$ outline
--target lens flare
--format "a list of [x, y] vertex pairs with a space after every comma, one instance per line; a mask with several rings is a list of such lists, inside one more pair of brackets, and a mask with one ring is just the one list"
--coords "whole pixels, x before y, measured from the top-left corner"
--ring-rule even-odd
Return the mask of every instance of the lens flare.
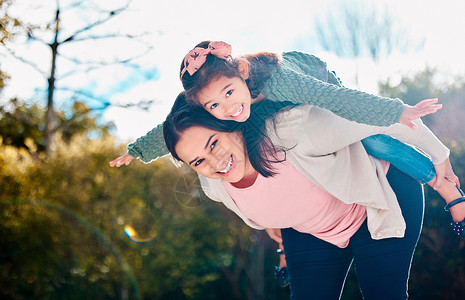
[[130, 226], [126, 225], [124, 228], [125, 233], [129, 238], [133, 238], [137, 234], [135, 230]]
[[143, 237], [139, 236], [138, 232], [131, 226], [129, 225], [125, 225], [124, 227], [124, 231], [125, 233], [131, 241], [139, 243], [143, 243], [152, 241], [156, 236], [157, 235], [155, 231], [153, 230], [150, 231], [148, 236], [147, 237]]

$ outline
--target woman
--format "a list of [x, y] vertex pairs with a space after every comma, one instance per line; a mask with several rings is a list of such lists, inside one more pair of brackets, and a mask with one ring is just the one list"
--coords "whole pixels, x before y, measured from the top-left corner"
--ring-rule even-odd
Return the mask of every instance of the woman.
[[420, 184], [391, 166], [386, 176], [386, 165], [367, 154], [359, 140], [374, 134], [387, 134], [420, 147], [431, 155], [434, 163], [441, 163], [447, 159], [449, 151], [420, 121], [416, 121], [417, 132], [400, 125], [383, 128], [351, 122], [316, 107], [303, 105], [283, 111], [276, 116], [276, 123], [266, 120], [266, 116], [274, 114], [275, 103], [270, 112], [266, 104], [242, 125], [218, 120], [206, 113], [186, 105], [184, 94], [180, 94], [164, 125], [164, 135], [167, 146], [174, 157], [187, 163], [198, 173], [204, 191], [209, 198], [222, 202], [253, 228], [283, 228], [283, 239], [291, 282], [291, 295], [293, 299], [334, 299], [340, 296], [347, 271], [354, 259], [364, 299], [405, 299], [407, 295], [407, 283], [411, 260], [421, 229], [423, 210], [423, 196]]

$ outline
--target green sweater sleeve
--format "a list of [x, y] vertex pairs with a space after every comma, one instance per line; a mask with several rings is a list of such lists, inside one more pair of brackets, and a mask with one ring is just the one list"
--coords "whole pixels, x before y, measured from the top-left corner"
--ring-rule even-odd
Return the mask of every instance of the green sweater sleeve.
[[129, 154], [135, 158], [138, 158], [145, 163], [148, 163], [156, 159], [165, 155], [170, 154], [165, 144], [163, 133], [163, 127], [161, 123], [158, 126], [154, 128], [145, 135], [139, 138], [135, 141], [128, 145], [127, 149]]
[[265, 84], [261, 92], [268, 99], [274, 101], [289, 101], [298, 104], [311, 104], [328, 110], [346, 119], [360, 123], [379, 126], [389, 126], [398, 122], [402, 113], [405, 108], [405, 104], [399, 99], [390, 99], [343, 87], [335, 74], [327, 70], [326, 64], [316, 57], [311, 55], [300, 52], [285, 52], [283, 56], [280, 66], [274, 70], [270, 78]]

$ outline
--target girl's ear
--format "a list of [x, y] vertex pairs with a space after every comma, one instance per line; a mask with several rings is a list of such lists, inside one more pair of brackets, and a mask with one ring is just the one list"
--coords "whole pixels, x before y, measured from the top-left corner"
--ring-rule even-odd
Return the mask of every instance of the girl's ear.
[[244, 59], [240, 59], [238, 63], [238, 69], [241, 76], [243, 80], [245, 80], [249, 78], [249, 66], [248, 62]]

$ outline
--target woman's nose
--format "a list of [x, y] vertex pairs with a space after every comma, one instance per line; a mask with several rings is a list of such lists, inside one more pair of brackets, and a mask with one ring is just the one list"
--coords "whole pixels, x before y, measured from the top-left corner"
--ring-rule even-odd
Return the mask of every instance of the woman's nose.
[[227, 152], [220, 146], [222, 145], [217, 145], [214, 150], [210, 154], [210, 160], [212, 164], [212, 168], [216, 169], [214, 170], [219, 170], [224, 169], [227, 164], [228, 158], [229, 156]]

